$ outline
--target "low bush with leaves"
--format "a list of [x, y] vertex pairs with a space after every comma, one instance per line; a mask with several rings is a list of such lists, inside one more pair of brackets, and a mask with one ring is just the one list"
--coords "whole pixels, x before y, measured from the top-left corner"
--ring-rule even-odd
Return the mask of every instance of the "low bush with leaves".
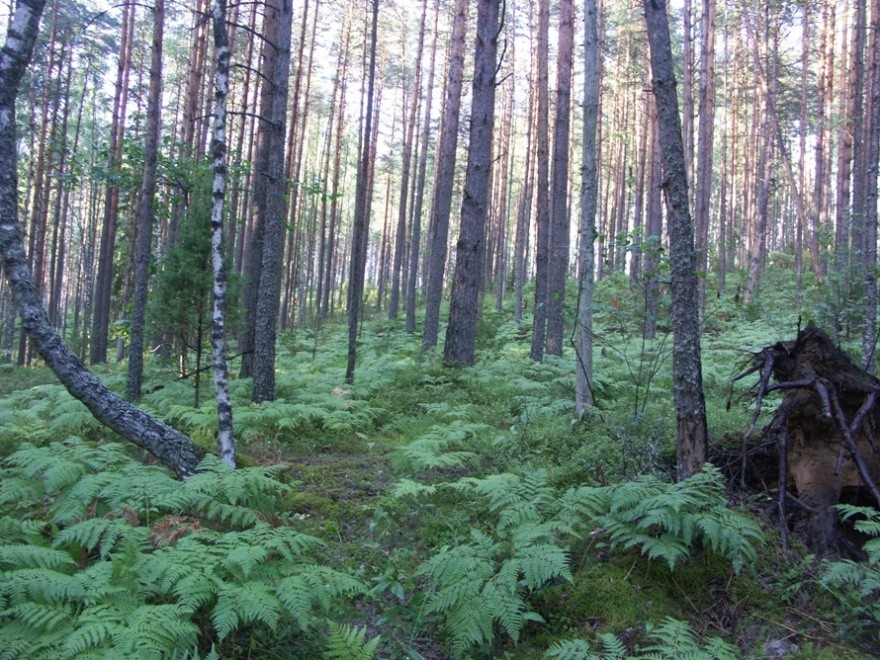
[[321, 564], [314, 558], [324, 542], [296, 530], [289, 517], [275, 511], [275, 503], [291, 487], [278, 480], [279, 468], [228, 469], [215, 457], [206, 458], [195, 475], [181, 484], [162, 469], [136, 463], [116, 443], [94, 447], [73, 438], [41, 448], [26, 445], [8, 458], [2, 471], [0, 493], [0, 658], [151, 657], [181, 657], [220, 648], [236, 631], [308, 631], [325, 620], [337, 598], [365, 593], [365, 586], [351, 575]]

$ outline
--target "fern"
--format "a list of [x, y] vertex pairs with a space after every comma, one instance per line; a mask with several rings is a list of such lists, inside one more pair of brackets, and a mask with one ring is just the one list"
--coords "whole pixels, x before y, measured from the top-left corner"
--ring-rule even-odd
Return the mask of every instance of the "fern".
[[832, 592], [846, 611], [845, 620], [853, 622], [856, 627], [862, 627], [872, 632], [880, 639], [880, 629], [877, 625], [880, 621], [880, 512], [872, 508], [841, 504], [837, 506], [844, 519], [858, 518], [853, 525], [856, 529], [870, 537], [864, 544], [863, 548], [867, 556], [867, 561], [863, 563], [846, 560], [832, 561], [825, 559], [822, 563], [823, 573], [821, 577], [821, 583]]
[[328, 647], [323, 656], [329, 660], [372, 660], [377, 651], [381, 636], [378, 635], [367, 641], [366, 636], [367, 629], [346, 625], [341, 625], [329, 620], [330, 635], [328, 642]]
[[556, 660], [622, 660], [629, 658], [640, 660], [737, 660], [740, 656], [739, 649], [714, 636], [707, 639], [702, 643], [697, 639], [688, 623], [667, 617], [658, 627], [650, 623], [646, 624], [646, 634], [650, 643], [640, 650], [638, 654], [628, 655], [626, 647], [620, 639], [609, 633], [603, 633], [598, 636], [602, 643], [602, 652], [593, 651], [585, 640], [575, 639], [554, 643], [544, 654], [544, 658]]
[[632, 482], [602, 488], [586, 487], [569, 491], [563, 498], [563, 518], [574, 522], [591, 520], [606, 530], [612, 547], [637, 548], [651, 559], [664, 559], [673, 570], [677, 562], [689, 556], [692, 545], [698, 540], [729, 559], [736, 573], [755, 560], [756, 545], [763, 542], [763, 531], [751, 518], [728, 508], [723, 495], [723, 478], [717, 468], [708, 464], [702, 472], [676, 484], [665, 483], [652, 476], [646, 476]]
[[610, 633], [603, 633], [598, 636], [602, 643], [602, 652], [594, 652], [587, 641], [578, 639], [567, 640], [553, 644], [544, 654], [544, 658], [556, 660], [623, 660], [628, 657], [625, 645], [614, 635]]
[[699, 641], [688, 623], [668, 617], [658, 626], [646, 625], [647, 636], [656, 642], [647, 646], [642, 650], [647, 653], [638, 657], [647, 660], [678, 660], [686, 658], [690, 660], [736, 660], [741, 656], [738, 648], [728, 644], [716, 637], [709, 638], [704, 646]]
[[484, 424], [455, 420], [446, 425], [434, 425], [429, 432], [398, 451], [399, 462], [407, 469], [417, 472], [432, 469], [463, 465], [476, 462], [477, 454], [466, 447], [490, 428]]
[[[250, 468], [231, 471], [211, 457], [202, 463], [197, 474], [182, 485], [161, 468], [139, 465], [116, 446], [93, 448], [77, 438], [45, 447], [24, 446], [10, 457], [0, 473], [4, 491], [0, 512], [17, 511], [0, 519], [0, 657], [193, 657], [200, 632], [196, 621], [212, 621], [215, 642], [244, 627], [275, 630], [284, 623], [304, 630], [327, 615], [337, 599], [366, 593], [366, 586], [350, 575], [316, 564], [312, 556], [324, 543], [287, 525], [273, 513], [278, 499], [291, 488], [277, 480], [278, 468]], [[53, 525], [26, 518], [46, 513], [46, 504]], [[26, 500], [13, 501], [10, 492], [30, 494]]]

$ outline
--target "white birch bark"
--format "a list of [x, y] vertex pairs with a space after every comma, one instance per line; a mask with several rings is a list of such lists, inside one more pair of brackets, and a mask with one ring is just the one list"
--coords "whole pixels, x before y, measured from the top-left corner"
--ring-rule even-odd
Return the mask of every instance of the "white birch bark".
[[232, 468], [236, 467], [233, 416], [229, 393], [229, 379], [225, 351], [225, 326], [227, 307], [227, 286], [223, 224], [223, 217], [227, 175], [227, 143], [225, 130], [229, 81], [230, 51], [226, 26], [226, 0], [215, 0], [212, 10], [216, 67], [215, 72], [214, 114], [211, 141], [211, 152], [213, 168], [211, 226], [212, 232], [213, 301], [213, 315], [211, 335], [218, 420], [218, 447], [221, 458]]

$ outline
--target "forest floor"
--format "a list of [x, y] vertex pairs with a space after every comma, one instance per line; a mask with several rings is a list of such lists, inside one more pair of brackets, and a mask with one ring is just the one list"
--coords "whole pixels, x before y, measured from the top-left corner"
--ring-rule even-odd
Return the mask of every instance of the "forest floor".
[[[504, 314], [486, 311], [482, 320], [478, 366], [472, 369], [450, 369], [419, 353], [419, 338], [405, 334], [397, 322], [375, 321], [364, 325], [355, 385], [344, 385], [345, 333], [334, 324], [285, 334], [280, 343], [277, 402], [249, 405], [248, 381], [232, 381], [240, 467], [282, 466], [273, 474], [291, 488], [275, 505], [275, 514], [325, 543], [320, 561], [363, 582], [366, 592], [347, 605], [336, 605], [331, 617], [361, 628], [369, 639], [382, 635], [375, 657], [435, 659], [457, 657], [492, 658], [593, 657], [706, 657], [856, 659], [880, 657], [873, 595], [864, 603], [822, 582], [827, 567], [793, 537], [790, 550], [782, 551], [773, 492], [727, 483], [724, 495], [737, 514], [760, 525], [762, 538], [741, 570], [734, 570], [729, 553], [711, 549], [711, 537], [687, 542], [672, 562], [671, 545], [661, 546], [655, 559], [645, 540], [614, 544], [607, 524], [566, 523], [564, 501], [579, 488], [601, 490], [629, 484], [663, 494], [674, 458], [668, 338], [645, 344], [625, 331], [630, 318], [600, 317], [595, 383], [597, 405], [589, 419], [572, 421], [573, 358], [530, 362], [526, 334]], [[751, 401], [736, 398], [752, 383], [728, 384], [757, 349], [796, 333], [795, 317], [727, 321], [720, 313], [704, 340], [704, 370], [714, 457], [737, 450], [752, 414]], [[72, 434], [99, 443], [109, 436], [73, 405], [46, 369], [0, 368], [0, 456], [7, 457], [25, 442], [46, 444]], [[467, 555], [473, 582], [487, 591], [512, 561], [524, 561], [534, 543], [565, 558], [565, 567], [531, 579], [525, 562], [508, 616], [532, 613], [516, 622], [450, 596], [445, 604], [437, 605], [446, 578], [432, 569], [444, 558]], [[169, 368], [154, 362], [149, 372], [144, 404], [209, 449], [213, 441], [214, 413], [209, 401], [192, 408], [192, 381], [177, 381]], [[221, 657], [315, 657], [326, 640], [284, 632], [283, 625], [277, 631], [232, 635], [219, 647]], [[575, 638], [605, 651], [603, 655], [548, 653]], [[99, 373], [112, 388], [123, 387], [124, 370], [106, 366]], [[481, 616], [489, 617], [488, 628], [460, 632]], [[779, 398], [769, 397], [761, 421], [768, 420]], [[719, 639], [730, 645], [726, 654], [710, 651]], [[469, 589], [467, 572], [455, 589]], [[478, 570], [493, 574], [484, 584]]]

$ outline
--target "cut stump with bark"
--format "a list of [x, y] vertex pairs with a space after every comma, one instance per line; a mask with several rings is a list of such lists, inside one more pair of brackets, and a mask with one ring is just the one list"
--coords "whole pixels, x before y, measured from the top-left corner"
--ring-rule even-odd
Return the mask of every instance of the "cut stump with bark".
[[770, 391], [783, 390], [784, 397], [766, 431], [776, 442], [779, 453], [779, 514], [783, 543], [787, 544], [789, 514], [796, 503], [806, 512], [803, 527], [806, 543], [818, 554], [836, 554], [846, 547], [846, 540], [839, 534], [836, 507], [845, 489], [859, 489], [871, 494], [875, 506], [880, 506], [880, 454], [876, 437], [880, 416], [880, 380], [864, 371], [819, 328], [809, 326], [798, 333], [796, 339], [766, 347], [756, 355], [752, 366], [733, 380], [737, 380], [753, 373], [760, 372], [760, 378], [748, 392], [756, 398], [756, 407], [751, 425], [744, 439], [745, 449], [754, 430], [764, 398]]

